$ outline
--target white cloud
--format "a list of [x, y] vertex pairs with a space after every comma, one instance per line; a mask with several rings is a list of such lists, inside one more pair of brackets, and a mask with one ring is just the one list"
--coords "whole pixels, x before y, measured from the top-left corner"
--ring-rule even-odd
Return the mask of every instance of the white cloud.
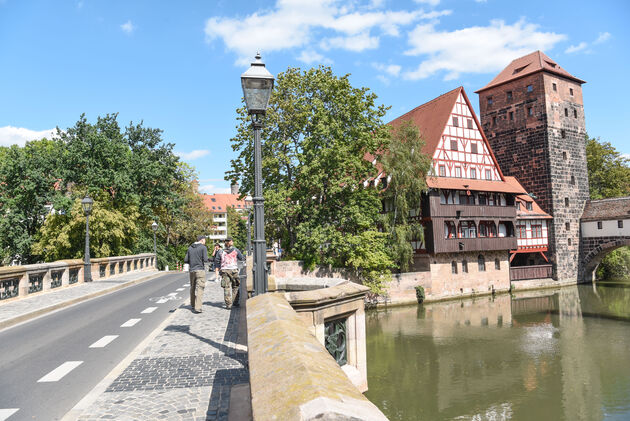
[[336, 48], [357, 51], [378, 47], [380, 35], [399, 36], [401, 27], [422, 19], [431, 19], [436, 16], [436, 12], [425, 13], [421, 10], [407, 11], [373, 10], [383, 4], [378, 1], [373, 1], [366, 10], [344, 0], [277, 0], [273, 8], [268, 10], [258, 11], [244, 17], [235, 18], [214, 16], [207, 19], [204, 30], [207, 42], [211, 43], [218, 39], [222, 40], [227, 50], [237, 53], [236, 64], [245, 65], [249, 63], [256, 51], [269, 52], [298, 48], [313, 48], [321, 38], [320, 47], [328, 49]]
[[28, 141], [40, 139], [45, 137], [50, 139], [56, 135], [56, 129], [47, 129], [49, 130], [36, 131], [24, 128], [9, 126], [0, 127], [0, 146], [9, 146], [15, 144], [22, 146]]
[[321, 41], [320, 47], [325, 50], [329, 50], [333, 48], [343, 49], [356, 52], [360, 52], [365, 50], [378, 48], [379, 44], [379, 38], [377, 37], [370, 36], [368, 32], [351, 36], [329, 38]]
[[184, 160], [190, 161], [193, 160], [203, 157], [209, 154], [211, 152], [208, 150], [194, 150], [190, 152], [175, 152], [175, 156], [176, 155]]
[[401, 70], [401, 66], [400, 65], [392, 64], [387, 65], [382, 63], [372, 63], [372, 67], [381, 72], [386, 73], [391, 76], [397, 76], [399, 75]]
[[120, 24], [120, 28], [127, 34], [131, 34], [135, 29], [135, 27], [133, 24], [129, 19], [127, 22], [121, 25]]
[[488, 26], [475, 26], [452, 31], [440, 31], [435, 28], [436, 23], [422, 24], [415, 27], [408, 35], [408, 40], [410, 48], [404, 53], [411, 56], [427, 56], [414, 70], [403, 73], [403, 77], [412, 80], [427, 78], [439, 72], [445, 72], [445, 81], [457, 78], [463, 73], [486, 73], [500, 71], [514, 58], [528, 54], [535, 50], [549, 50], [558, 42], [566, 39], [566, 35], [552, 32], [540, 32], [538, 25], [529, 23], [522, 19], [511, 25], [507, 24], [502, 20], [492, 20]]
[[[585, 42], [581, 42], [578, 44], [569, 46], [565, 51], [565, 53], [570, 54], [578, 52], [583, 52], [588, 54], [593, 52], [590, 48], [590, 43]], [[611, 34], [607, 32], [599, 33], [598, 37], [591, 43], [593, 45], [600, 44], [606, 42], [611, 36]]]
[[608, 40], [611, 36], [611, 34], [607, 32], [602, 32], [604, 33], [600, 33], [598, 37], [593, 43], [594, 44], [599, 44], [604, 42]]
[[428, 4], [432, 6], [437, 6], [440, 2], [440, 0], [413, 0], [417, 3], [424, 4]]
[[584, 50], [588, 47], [588, 43], [584, 42], [581, 42], [577, 45], [572, 45], [568, 47], [565, 51], [565, 53], [569, 54], [577, 52]]
[[204, 185], [200, 185], [198, 189], [200, 193], [214, 194], [215, 193], [223, 194], [227, 193], [231, 193], [231, 189], [229, 187], [225, 188], [218, 187], [212, 184], [208, 184]]
[[310, 51], [303, 50], [297, 58], [299, 61], [303, 62], [308, 65], [315, 64], [313, 63], [322, 64], [332, 64], [332, 60], [320, 54], [313, 50], [308, 50]]

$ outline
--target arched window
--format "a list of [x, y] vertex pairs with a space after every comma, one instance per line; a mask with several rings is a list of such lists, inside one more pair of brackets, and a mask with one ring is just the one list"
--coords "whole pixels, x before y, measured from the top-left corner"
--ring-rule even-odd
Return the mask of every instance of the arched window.
[[479, 272], [483, 272], [486, 270], [485, 265], [485, 259], [483, 255], [479, 255], [478, 258], [478, 270]]
[[462, 273], [468, 273], [468, 271], [467, 260], [463, 260], [462, 263]]
[[500, 264], [500, 260], [497, 258], [495, 258], [495, 270], [500, 270], [501, 268]]
[[457, 274], [457, 263], [456, 261], [452, 261], [451, 265], [452, 267], [452, 274]]

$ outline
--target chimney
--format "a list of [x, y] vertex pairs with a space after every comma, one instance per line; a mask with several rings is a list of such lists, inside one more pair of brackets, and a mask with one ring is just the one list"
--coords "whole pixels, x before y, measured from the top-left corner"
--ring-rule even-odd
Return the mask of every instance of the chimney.
[[239, 185], [238, 183], [234, 183], [230, 185], [231, 190], [231, 194], [235, 195], [238, 194], [239, 194]]

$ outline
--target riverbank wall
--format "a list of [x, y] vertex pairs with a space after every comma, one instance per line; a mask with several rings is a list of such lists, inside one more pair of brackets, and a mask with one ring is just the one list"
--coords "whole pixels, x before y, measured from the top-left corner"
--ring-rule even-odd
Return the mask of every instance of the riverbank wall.
[[[377, 298], [376, 306], [417, 304], [416, 287], [421, 286], [424, 290], [426, 302], [433, 302], [510, 292], [554, 288], [577, 284], [577, 280], [569, 281], [556, 281], [550, 278], [546, 278], [511, 281], [509, 263], [502, 253], [494, 254], [490, 252], [485, 255], [483, 264], [477, 260], [477, 256], [470, 256], [468, 261], [459, 255], [457, 257], [446, 254], [440, 257], [432, 256], [423, 269], [418, 271], [397, 274], [393, 274], [391, 281], [386, 284], [386, 293]], [[302, 261], [272, 261], [269, 281], [270, 285], [279, 286], [291, 284], [298, 280], [302, 283], [304, 278], [321, 278], [346, 279], [356, 282], [360, 281], [349, 271], [322, 266], [311, 269], [306, 268]], [[289, 289], [280, 287], [280, 290]]]

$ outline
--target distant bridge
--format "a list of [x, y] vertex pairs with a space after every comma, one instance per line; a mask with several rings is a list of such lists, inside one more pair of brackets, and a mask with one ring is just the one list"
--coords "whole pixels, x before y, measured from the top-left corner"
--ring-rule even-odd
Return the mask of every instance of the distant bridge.
[[595, 272], [604, 257], [612, 251], [623, 246], [630, 246], [630, 196], [625, 197], [587, 201], [581, 221], [581, 237], [579, 263], [579, 280], [584, 282], [593, 281], [595, 276]]

